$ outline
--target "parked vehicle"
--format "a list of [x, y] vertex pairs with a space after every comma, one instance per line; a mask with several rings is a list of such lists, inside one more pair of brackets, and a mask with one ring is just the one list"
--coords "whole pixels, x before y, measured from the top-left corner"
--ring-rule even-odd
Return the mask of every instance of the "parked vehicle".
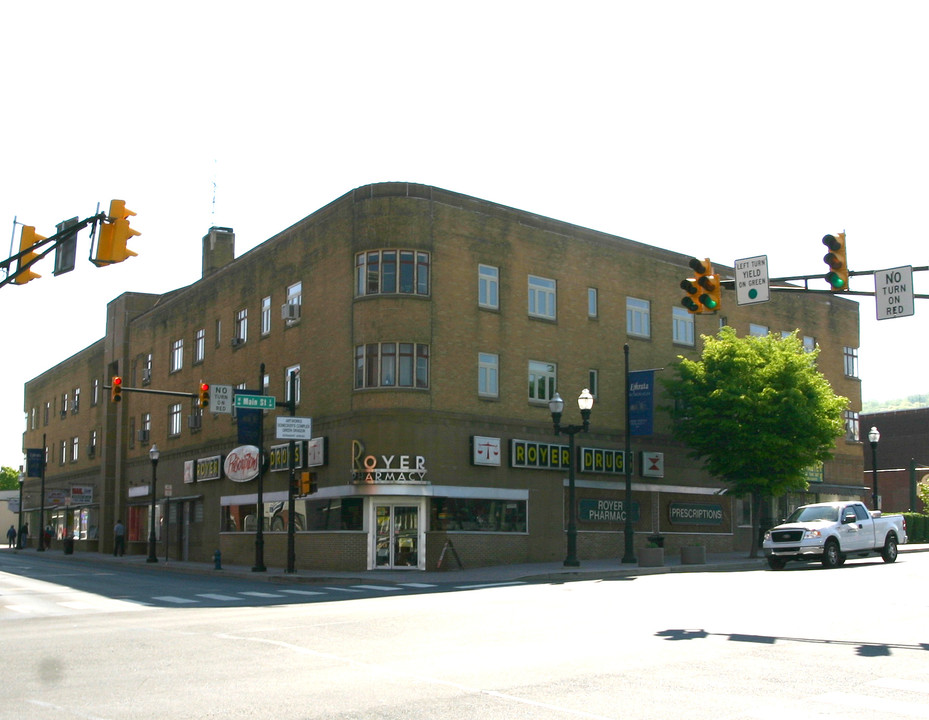
[[865, 557], [872, 554], [880, 554], [885, 563], [892, 563], [897, 559], [898, 545], [907, 543], [905, 518], [901, 516], [883, 516], [879, 511], [871, 512], [860, 502], [829, 502], [799, 506], [784, 523], [769, 530], [764, 536], [763, 547], [770, 569], [782, 570], [788, 561], [820, 561], [825, 568], [839, 567], [850, 557]]

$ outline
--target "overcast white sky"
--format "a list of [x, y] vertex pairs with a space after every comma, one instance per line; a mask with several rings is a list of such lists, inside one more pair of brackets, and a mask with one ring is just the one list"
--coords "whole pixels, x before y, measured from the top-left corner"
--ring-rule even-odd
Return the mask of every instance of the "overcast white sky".
[[[24, 286], [0, 288], [8, 395], [0, 408], [0, 465], [20, 465], [24, 382], [103, 336], [106, 303], [125, 291], [164, 292], [196, 281], [200, 274], [200, 239], [212, 224], [235, 228], [239, 255], [356, 186], [392, 180], [430, 184], [729, 265], [736, 259], [767, 253], [771, 276], [823, 273], [823, 234], [846, 229], [852, 270], [929, 265], [923, 214], [929, 187], [927, 113], [929, 4], [921, 2], [529, 2], [162, 2], [33, 2], [0, 6], [0, 97], [3, 107], [0, 166], [0, 255], [20, 241], [13, 217], [48, 236], [65, 217], [88, 217], [117, 197], [137, 212], [136, 259], [101, 270], [88, 263], [89, 238], [81, 235], [76, 271], [53, 278], [51, 257], [37, 269], [44, 276]], [[882, 400], [929, 392], [924, 366], [929, 301], [917, 300], [915, 317], [877, 322], [873, 298], [861, 298], [860, 372], [864, 400]], [[926, 273], [915, 273], [916, 292], [929, 293]], [[874, 289], [871, 277], [853, 278], [852, 289]]]

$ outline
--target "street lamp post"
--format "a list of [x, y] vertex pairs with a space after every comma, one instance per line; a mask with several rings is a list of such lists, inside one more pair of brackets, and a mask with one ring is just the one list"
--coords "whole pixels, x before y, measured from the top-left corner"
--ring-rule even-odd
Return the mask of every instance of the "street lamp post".
[[877, 447], [880, 440], [880, 433], [876, 427], [872, 426], [868, 434], [868, 437], [872, 452], [872, 510], [879, 510], [878, 476], [877, 475]]
[[567, 534], [567, 552], [563, 565], [570, 567], [576, 567], [580, 565], [577, 555], [577, 539], [575, 487], [575, 433], [589, 431], [589, 420], [594, 399], [586, 387], [577, 399], [583, 422], [583, 425], [568, 425], [564, 426], [560, 424], [564, 403], [557, 391], [549, 402], [549, 407], [552, 417], [555, 436], [563, 433], [569, 435], [569, 495], [568, 502], [569, 508]]
[[23, 490], [25, 479], [25, 474], [22, 466], [20, 466], [18, 478], [19, 486], [19, 510], [17, 516], [18, 527], [16, 545], [17, 549], [22, 549], [24, 545], [23, 531], [24, 525], [22, 521], [23, 505]]
[[149, 542], [149, 550], [146, 562], [151, 563], [157, 563], [156, 548], [155, 518], [156, 514], [156, 475], [157, 465], [160, 455], [157, 445], [153, 444], [149, 452], [152, 466], [151, 497], [150, 525]]

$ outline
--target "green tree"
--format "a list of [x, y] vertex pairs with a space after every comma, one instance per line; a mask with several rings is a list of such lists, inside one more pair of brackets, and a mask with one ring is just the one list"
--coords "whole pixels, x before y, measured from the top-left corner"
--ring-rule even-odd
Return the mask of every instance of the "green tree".
[[0, 469], [0, 490], [18, 490], [19, 488], [18, 475], [19, 477], [19, 471], [7, 466], [2, 466]]
[[796, 333], [783, 337], [777, 335], [738, 337], [731, 327], [723, 327], [715, 337], [702, 336], [704, 346], [699, 362], [681, 357], [671, 377], [662, 382], [675, 402], [671, 408], [674, 438], [685, 444], [710, 474], [723, 480], [732, 494], [751, 497], [754, 517], [750, 557], [757, 557], [761, 498], [807, 489], [804, 470], [831, 457], [836, 438], [844, 433], [843, 416], [849, 400], [834, 393], [827, 379], [815, 367], [819, 351], [806, 352]]

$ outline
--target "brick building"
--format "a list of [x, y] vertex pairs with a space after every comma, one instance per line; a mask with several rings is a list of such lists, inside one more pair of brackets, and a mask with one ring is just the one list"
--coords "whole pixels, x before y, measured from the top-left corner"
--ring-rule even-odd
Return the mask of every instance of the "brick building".
[[[728, 323], [741, 334], [798, 331], [807, 345], [821, 345], [820, 367], [838, 392], [850, 398], [846, 437], [837, 441], [835, 458], [810, 474], [814, 498], [860, 497], [863, 458], [858, 435], [858, 305], [844, 298], [820, 294], [773, 294], [769, 303], [738, 306], [733, 292], [724, 291], [721, 313], [692, 316], [680, 306], [680, 280], [691, 274], [687, 256], [425, 185], [386, 183], [357, 188], [236, 259], [233, 230], [213, 227], [203, 239], [202, 279], [163, 295], [127, 293], [108, 303], [106, 336], [25, 384], [26, 448], [46, 448], [46, 505], [58, 535], [75, 528], [78, 549], [111, 549], [116, 519], [127, 524], [129, 552], [146, 553], [154, 477], [158, 554], [207, 561], [218, 548], [227, 562], [249, 563], [260, 554], [270, 566], [286, 564], [290, 443], [276, 439], [277, 418], [287, 416], [293, 378], [293, 413], [312, 420], [312, 440], [295, 444], [296, 474], [311, 473], [318, 490], [295, 500], [295, 566], [313, 568], [435, 567], [450, 541], [465, 565], [558, 560], [564, 556], [568, 511], [576, 513], [579, 558], [616, 557], [622, 554], [625, 464], [631, 461], [636, 544], [659, 532], [671, 549], [699, 540], [715, 550], [749, 547], [750, 508], [702, 470], [670, 436], [668, 417], [656, 410], [649, 434], [636, 434], [628, 459], [625, 450], [624, 344], [628, 344], [631, 370], [668, 367], [680, 354], [697, 357], [701, 337]], [[567, 506], [566, 436], [554, 436], [548, 402], [556, 389], [565, 400], [564, 424], [580, 422], [575, 399], [585, 387], [595, 396], [589, 432], [578, 434], [577, 506]], [[224, 412], [223, 386], [277, 397], [278, 406], [250, 418]], [[38, 523], [39, 479], [27, 479], [25, 507]], [[243, 471], [258, 444], [270, 460], [256, 479]], [[202, 414], [193, 399], [202, 380], [213, 387], [212, 405]], [[122, 402], [111, 402], [107, 388], [113, 375], [123, 378]], [[661, 386], [642, 407], [662, 406]], [[153, 443], [161, 453], [156, 466], [149, 457]]]
[[863, 483], [867, 488], [867, 505], [872, 508], [874, 483], [873, 463], [874, 455], [868, 439], [869, 430], [875, 426], [880, 433], [876, 451], [878, 492], [881, 510], [885, 512], [925, 512], [923, 504], [916, 494], [916, 484], [925, 481], [929, 474], [929, 407], [915, 409], [874, 413], [861, 416], [861, 432], [864, 466]]

